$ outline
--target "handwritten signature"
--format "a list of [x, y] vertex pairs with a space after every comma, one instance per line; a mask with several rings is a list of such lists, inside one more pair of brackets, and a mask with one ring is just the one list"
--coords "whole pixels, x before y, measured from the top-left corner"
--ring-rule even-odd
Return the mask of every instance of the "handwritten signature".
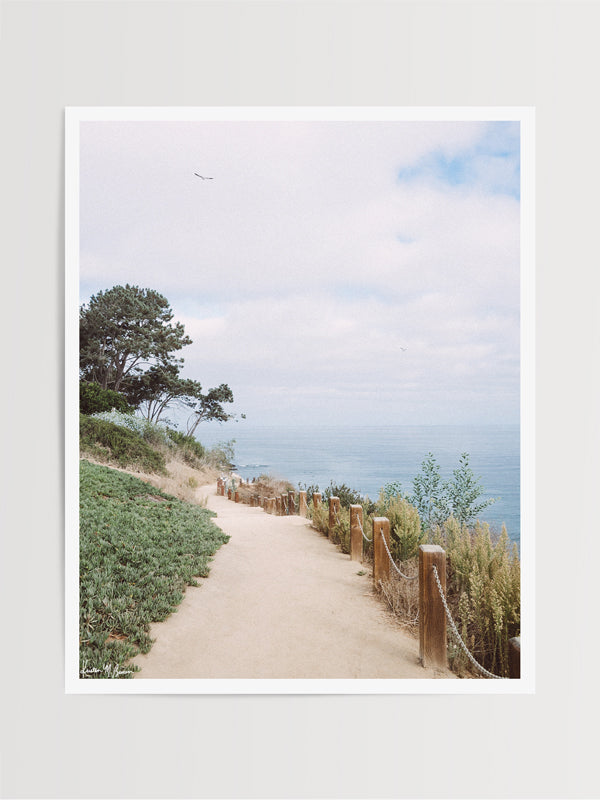
[[89, 667], [87, 662], [83, 662], [82, 666], [79, 673], [81, 677], [88, 677], [92, 675], [100, 675], [107, 678], [117, 678], [123, 675], [131, 675], [134, 670], [126, 669], [120, 669], [118, 665], [114, 664], [105, 664], [103, 668]]

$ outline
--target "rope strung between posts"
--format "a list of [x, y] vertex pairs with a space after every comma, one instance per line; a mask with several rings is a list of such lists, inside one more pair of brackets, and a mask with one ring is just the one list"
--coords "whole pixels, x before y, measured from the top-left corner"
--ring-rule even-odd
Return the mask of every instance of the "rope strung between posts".
[[403, 578], [410, 581], [418, 579], [418, 575], [413, 576], [409, 576], [403, 573], [398, 567], [394, 561], [391, 554], [385, 537], [381, 529], [380, 528], [380, 532], [384, 545], [385, 549], [389, 558], [390, 562], [398, 574]]
[[479, 669], [482, 673], [491, 678], [498, 679], [504, 679], [503, 676], [496, 675], [490, 672], [477, 662], [467, 648], [455, 624], [450, 611], [443, 591], [436, 566], [432, 565], [436, 582], [443, 605], [451, 628], [461, 647], [474, 666]]
[[[363, 537], [368, 543], [372, 542], [372, 538], [368, 538], [365, 533], [362, 524], [360, 517], [356, 515], [357, 520]], [[341, 524], [335, 506], [333, 508], [337, 523], [339, 525]]]
[[367, 542], [371, 543], [374, 539], [367, 537], [364, 531], [361, 519], [359, 515], [357, 513], [356, 518], [357, 520], [363, 537]]

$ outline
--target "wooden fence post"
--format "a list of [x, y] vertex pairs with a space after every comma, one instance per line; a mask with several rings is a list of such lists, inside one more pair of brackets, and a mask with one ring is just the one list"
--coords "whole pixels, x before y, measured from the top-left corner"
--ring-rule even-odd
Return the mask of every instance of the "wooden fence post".
[[228, 489], [227, 495], [229, 500], [231, 500], [232, 496], [232, 490], [233, 489], [229, 488]]
[[509, 673], [509, 677], [512, 679], [520, 679], [520, 637], [514, 637], [509, 640], [508, 645]]
[[321, 505], [322, 497], [321, 493], [313, 493], [313, 506], [315, 509]]
[[235, 502], [238, 503], [240, 502], [240, 493], [239, 489], [236, 489], [235, 494]]
[[333, 540], [333, 532], [334, 528], [337, 523], [337, 518], [339, 517], [340, 505], [340, 501], [338, 497], [333, 496], [329, 498], [329, 525], [328, 523], [329, 538]]
[[267, 510], [269, 514], [276, 514], [277, 512], [276, 503], [276, 499], [277, 498], [273, 497], [267, 499]]
[[290, 512], [288, 512], [287, 503], [287, 494], [282, 493], [281, 496], [281, 514], [285, 516]]
[[363, 536], [362, 532], [363, 516], [363, 509], [361, 505], [353, 503], [350, 507], [350, 550], [351, 560], [363, 562]]
[[291, 515], [295, 514], [295, 494], [294, 490], [288, 490], [288, 513]]
[[276, 496], [275, 501], [275, 511], [276, 515], [281, 515], [282, 513], [282, 507], [281, 496]]
[[375, 517], [373, 520], [373, 580], [375, 587], [379, 587], [379, 581], [389, 579], [390, 571], [390, 561], [383, 541], [384, 537], [388, 547], [390, 549], [390, 523], [388, 519], [384, 517]]
[[446, 615], [444, 607], [436, 581], [433, 567], [436, 567], [442, 589], [445, 596], [446, 588], [446, 553], [439, 545], [419, 545], [419, 621], [420, 659], [424, 667], [447, 668], [447, 640]]
[[299, 491], [299, 515], [303, 517], [307, 517], [308, 510], [307, 503], [307, 495], [306, 491]]

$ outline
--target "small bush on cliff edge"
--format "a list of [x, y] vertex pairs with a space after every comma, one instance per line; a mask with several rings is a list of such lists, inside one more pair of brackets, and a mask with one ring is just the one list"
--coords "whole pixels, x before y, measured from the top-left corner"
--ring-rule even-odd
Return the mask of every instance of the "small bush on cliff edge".
[[161, 474], [166, 474], [166, 463], [163, 455], [152, 448], [135, 433], [110, 422], [86, 415], [80, 414], [80, 448], [82, 452], [86, 453], [100, 461], [115, 461], [120, 467], [134, 467], [147, 472]]
[[390, 549], [393, 559], [403, 561], [417, 556], [419, 545], [423, 543], [425, 539], [417, 509], [403, 497], [399, 494], [386, 494], [382, 489], [376, 509], [377, 515], [388, 518], [390, 522]]

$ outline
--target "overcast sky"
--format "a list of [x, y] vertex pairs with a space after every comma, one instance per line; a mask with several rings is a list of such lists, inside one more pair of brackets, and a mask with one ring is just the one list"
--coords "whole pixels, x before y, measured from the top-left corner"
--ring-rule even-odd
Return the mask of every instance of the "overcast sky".
[[86, 303], [95, 292], [127, 283], [159, 290], [168, 300], [194, 343], [180, 351], [185, 360], [184, 374], [200, 381], [205, 389], [226, 381], [235, 393], [234, 411], [247, 413], [248, 423], [443, 424], [519, 422], [519, 123], [504, 122], [116, 122], [81, 122], [80, 303]]

